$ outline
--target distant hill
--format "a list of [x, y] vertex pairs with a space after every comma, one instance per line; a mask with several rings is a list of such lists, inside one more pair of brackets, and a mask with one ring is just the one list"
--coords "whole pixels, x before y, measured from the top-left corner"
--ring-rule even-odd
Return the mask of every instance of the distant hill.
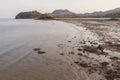
[[74, 14], [74, 13], [66, 9], [65, 10], [59, 9], [58, 10], [54, 10], [52, 13], [52, 14], [57, 15], [61, 15], [68, 14], [69, 15]]
[[[98, 11], [90, 13], [80, 14], [79, 15], [79, 16], [90, 17], [111, 17], [111, 16], [107, 16], [105, 15], [112, 14], [120, 13], [120, 8], [115, 8], [115, 9], [104, 11]], [[115, 15], [111, 15], [113, 16]]]
[[25, 19], [32, 18], [36, 18], [40, 17], [41, 13], [37, 11], [30, 11], [26, 12], [21, 12], [18, 14], [17, 14], [15, 18], [18, 19]]
[[108, 17], [115, 18], [120, 18], [120, 12], [116, 12], [118, 13], [110, 13], [105, 15], [104, 17]]
[[111, 17], [109, 18], [113, 17], [117, 17], [120, 18], [119, 13], [120, 15], [120, 8], [115, 8], [115, 9], [104, 11], [98, 11], [90, 13], [78, 14], [68, 10], [67, 9], [63, 10], [61, 9], [55, 10], [51, 13], [57, 17], [66, 17], [64, 18], [68, 17], [72, 17], [70, 18], [74, 17], [78, 17], [76, 18], [81, 17], [99, 17], [97, 18], [102, 17]]
[[20, 13], [16, 15], [15, 19], [54, 19], [54, 16], [51, 14], [47, 13], [43, 14], [37, 11], [29, 11], [27, 12], [20, 12]]
[[55, 10], [51, 13], [47, 14], [49, 13], [45, 14], [43, 14], [37, 11], [22, 12], [21, 12], [18, 14], [17, 14], [15, 18], [18, 19], [26, 19], [30, 18], [41, 19], [47, 19], [62, 18], [95, 18], [93, 17], [98, 18], [120, 18], [120, 8], [115, 8], [115, 9], [104, 11], [98, 11], [90, 13], [78, 14], [68, 10], [67, 9], [63, 10], [61, 9]]
[[70, 11], [66, 9], [65, 10], [59, 9], [57, 10], [55, 10], [51, 13], [55, 16], [58, 17], [62, 17], [66, 18], [64, 17], [68, 18], [66, 17], [72, 17], [70, 18], [78, 16], [76, 14], [76, 13]]

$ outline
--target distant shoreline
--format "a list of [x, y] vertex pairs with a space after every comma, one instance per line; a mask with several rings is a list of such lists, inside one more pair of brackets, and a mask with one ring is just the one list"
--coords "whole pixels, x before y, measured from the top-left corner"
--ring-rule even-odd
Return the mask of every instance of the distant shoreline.
[[73, 20], [86, 21], [115, 21], [118, 20], [116, 21], [120, 20], [120, 18], [57, 18], [54, 20]]
[[[61, 18], [49, 19], [41, 19], [33, 18], [33, 20], [48, 20], [46, 21], [51, 20], [59, 20], [57, 21], [62, 20], [68, 20], [72, 21], [72, 20], [85, 21], [119, 21], [120, 19], [120, 18]], [[26, 19], [32, 19], [30, 18], [23, 18]], [[17, 20], [21, 20], [19, 19], [14, 19]]]

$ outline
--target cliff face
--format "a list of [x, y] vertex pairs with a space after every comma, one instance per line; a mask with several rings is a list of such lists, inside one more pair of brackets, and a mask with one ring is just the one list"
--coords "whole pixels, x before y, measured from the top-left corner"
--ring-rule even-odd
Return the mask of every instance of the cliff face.
[[17, 14], [15, 18], [18, 19], [29, 19], [36, 18], [40, 17], [41, 13], [36, 11], [30, 11], [28, 12], [21, 12], [18, 14]]

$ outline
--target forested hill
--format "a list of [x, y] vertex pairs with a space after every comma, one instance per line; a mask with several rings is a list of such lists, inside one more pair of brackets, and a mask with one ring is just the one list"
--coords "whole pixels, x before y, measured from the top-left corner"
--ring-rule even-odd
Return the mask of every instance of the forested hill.
[[18, 13], [15, 17], [15, 19], [54, 19], [54, 16], [52, 14], [46, 13], [43, 14], [37, 11], [29, 11], [27, 12], [22, 12]]

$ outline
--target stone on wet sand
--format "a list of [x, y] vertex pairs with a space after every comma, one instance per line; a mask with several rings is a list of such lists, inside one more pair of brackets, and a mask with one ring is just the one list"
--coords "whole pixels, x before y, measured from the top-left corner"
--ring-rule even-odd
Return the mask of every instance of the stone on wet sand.
[[42, 49], [38, 48], [34, 48], [33, 50], [36, 51], [40, 51]]
[[64, 55], [64, 53], [60, 53], [60, 55]]
[[80, 48], [76, 50], [81, 51], [83, 50]]
[[73, 41], [68, 41], [70, 43]]
[[104, 67], [110, 64], [107, 62], [103, 62], [100, 64]]
[[39, 51], [36, 53], [41, 54], [45, 54], [47, 52], [43, 51]]
[[110, 59], [114, 60], [118, 60], [120, 58], [116, 57], [110, 57]]
[[69, 52], [69, 54], [76, 54], [73, 52]]
[[82, 53], [78, 53], [79, 56], [83, 56], [83, 54]]

